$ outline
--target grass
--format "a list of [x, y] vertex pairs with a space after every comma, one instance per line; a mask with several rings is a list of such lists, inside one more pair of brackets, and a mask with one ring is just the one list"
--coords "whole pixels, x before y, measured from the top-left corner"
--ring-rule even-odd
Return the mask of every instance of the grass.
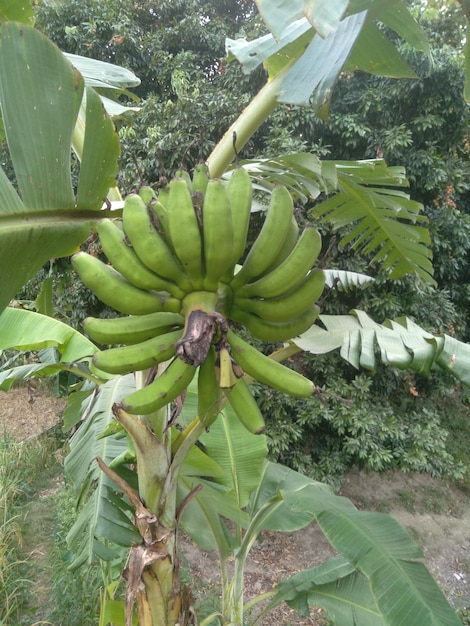
[[4, 436], [0, 442], [0, 624], [6, 625], [21, 605], [24, 589], [27, 583], [22, 573], [23, 564], [20, 554], [22, 539], [20, 520], [17, 510], [17, 503], [23, 494], [23, 488], [25, 477], [23, 470], [24, 452], [18, 445], [10, 441]]
[[11, 441], [5, 435], [0, 441], [0, 626], [29, 626], [34, 623], [49, 623], [54, 625], [81, 626], [94, 626], [98, 620], [98, 593], [100, 578], [96, 568], [89, 568], [78, 576], [67, 569], [70, 555], [64, 539], [74, 512], [74, 499], [65, 491], [53, 493], [62, 471], [60, 456], [55, 453], [62, 445], [61, 434], [58, 430], [49, 432], [36, 440], [21, 444]]

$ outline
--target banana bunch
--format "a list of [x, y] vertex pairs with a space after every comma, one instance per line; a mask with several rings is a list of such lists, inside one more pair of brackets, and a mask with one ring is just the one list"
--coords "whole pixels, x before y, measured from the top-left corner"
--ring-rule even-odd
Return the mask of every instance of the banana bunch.
[[[245, 252], [252, 204], [252, 183], [244, 168], [236, 168], [228, 182], [210, 179], [205, 165], [198, 164], [192, 178], [185, 172], [180, 172], [156, 194], [149, 186], [125, 198], [121, 220], [102, 219], [96, 227], [108, 264], [87, 253], [79, 252], [72, 257], [72, 265], [82, 280], [104, 303], [122, 313], [122, 317], [105, 319], [88, 317], [83, 323], [85, 332], [97, 343], [114, 346], [93, 355], [93, 365], [100, 370], [113, 374], [150, 370], [146, 385], [125, 398], [123, 408], [129, 412], [144, 415], [154, 412], [176, 399], [188, 386], [197, 373], [199, 417], [207, 428], [215, 420], [223, 405], [228, 402], [244, 425], [253, 433], [263, 432], [264, 422], [246, 381], [250, 377], [287, 393], [307, 397], [316, 392], [313, 383], [301, 375], [265, 356], [240, 338], [231, 326], [230, 321], [243, 325], [255, 338], [270, 342], [284, 341], [302, 333], [313, 324], [319, 313], [317, 302], [324, 288], [324, 272], [314, 268], [321, 249], [321, 237], [314, 228], [305, 228], [300, 234], [290, 194], [285, 187], [274, 187], [261, 231], [250, 249]], [[164, 363], [165, 371], [155, 378], [156, 367]]]

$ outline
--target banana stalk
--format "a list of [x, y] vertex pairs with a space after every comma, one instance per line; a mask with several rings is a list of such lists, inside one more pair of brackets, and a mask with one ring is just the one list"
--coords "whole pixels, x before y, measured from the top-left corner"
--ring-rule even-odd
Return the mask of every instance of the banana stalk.
[[235, 156], [234, 151], [234, 136], [236, 137], [235, 148], [238, 153], [247, 142], [274, 110], [277, 105], [276, 95], [287, 70], [283, 70], [273, 79], [267, 82], [265, 86], [262, 88], [227, 131], [217, 145], [207, 160], [207, 164], [211, 178], [217, 178], [222, 175]]
[[[135, 492], [124, 480], [99, 460], [100, 467], [124, 492], [135, 508], [135, 523], [142, 537], [141, 544], [131, 549], [124, 575], [127, 582], [126, 593], [126, 626], [132, 626], [133, 609], [136, 604], [139, 626], [174, 626], [179, 623], [189, 624], [193, 622], [182, 621], [182, 617], [191, 615], [188, 595], [181, 587], [177, 546], [177, 521], [179, 513], [176, 501], [176, 489], [179, 470], [186, 455], [205, 429], [200, 421], [180, 435], [177, 448], [171, 449], [171, 430], [160, 425], [160, 438], [139, 418], [116, 406], [115, 411], [116, 419], [125, 427], [135, 446], [139, 479], [139, 493]], [[166, 423], [166, 410], [159, 412], [158, 418]], [[153, 415], [153, 426], [158, 420]]]

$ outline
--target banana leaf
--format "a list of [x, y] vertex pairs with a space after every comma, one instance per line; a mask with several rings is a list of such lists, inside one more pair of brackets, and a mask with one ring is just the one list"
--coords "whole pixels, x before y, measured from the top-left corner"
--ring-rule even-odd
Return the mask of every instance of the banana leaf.
[[333, 287], [339, 291], [347, 291], [356, 288], [360, 288], [369, 285], [375, 281], [375, 279], [367, 275], [355, 272], [335, 269], [324, 269], [323, 272], [325, 276], [325, 284], [331, 288]]
[[44, 360], [13, 367], [7, 366], [0, 370], [0, 389], [7, 391], [16, 380], [24, 380], [31, 377], [50, 376], [63, 371], [73, 372], [85, 378], [89, 376], [88, 365], [91, 357], [98, 349], [95, 345], [78, 331], [59, 321], [45, 315], [31, 311], [7, 307], [0, 316], [0, 350], [38, 351], [53, 347], [58, 354], [54, 361]]
[[[87, 397], [83, 401], [82, 412], [86, 410], [86, 418], [73, 436], [70, 442], [70, 451], [65, 460], [65, 473], [78, 497], [79, 514], [67, 536], [67, 542], [74, 551], [74, 557], [70, 567], [74, 569], [92, 562], [96, 555], [105, 560], [111, 560], [117, 557], [124, 557], [123, 549], [140, 542], [140, 536], [132, 523], [132, 512], [127, 502], [116, 486], [100, 469], [96, 462], [97, 455], [109, 464], [127, 450], [128, 443], [124, 437], [98, 437], [114, 420], [112, 409], [113, 404], [120, 401], [135, 388], [133, 375], [115, 377], [100, 387], [99, 391], [90, 407]], [[126, 472], [125, 477], [128, 482], [132, 480], [131, 472]]]
[[9, 21], [9, 20], [27, 23], [32, 23], [34, 18], [34, 12], [31, 0], [0, 0], [0, 22]]
[[[281, 491], [284, 501], [293, 513], [312, 513], [323, 532], [334, 548], [359, 572], [367, 578], [368, 584], [361, 595], [350, 594], [348, 585], [342, 601], [349, 601], [349, 615], [355, 616], [355, 602], [370, 604], [370, 592], [382, 622], [369, 622], [397, 626], [413, 623], [440, 626], [457, 626], [460, 621], [435, 581], [422, 562], [423, 556], [422, 551], [397, 521], [385, 514], [359, 511], [350, 503], [345, 505], [344, 498], [319, 492], [317, 485], [307, 485], [304, 489], [293, 492]], [[344, 619], [338, 622], [338, 615], [334, 612], [331, 616], [337, 623], [346, 624], [351, 622]], [[357, 623], [368, 623], [359, 619]], [[315, 594], [315, 586], [311, 591]]]
[[371, 0], [349, 3], [345, 0], [323, 0], [313, 3], [300, 0], [256, 0], [258, 9], [271, 33], [250, 42], [242, 40], [226, 40], [227, 51], [238, 59], [247, 74], [263, 62], [271, 79], [287, 68], [276, 96], [280, 102], [313, 105], [320, 117], [327, 118], [332, 90], [342, 70], [359, 70], [390, 77], [415, 77], [414, 73], [397, 49], [373, 22], [378, 21], [392, 29], [410, 45], [430, 55], [430, 49], [424, 32], [403, 3], [378, 3]]
[[[229, 407], [225, 407], [208, 432], [204, 433], [200, 440], [203, 449], [209, 459], [216, 462], [222, 470], [222, 475], [212, 474], [209, 465], [204, 478], [188, 478], [183, 471], [178, 484], [178, 497], [180, 501], [196, 487], [203, 487], [186, 505], [181, 520], [182, 527], [203, 550], [218, 550], [221, 556], [226, 558], [238, 544], [225, 522], [227, 518], [242, 528], [248, 524], [248, 515], [244, 510], [251, 494], [260, 480], [267, 451], [265, 437], [261, 435], [251, 435], [240, 423]], [[188, 391], [183, 408], [183, 420], [189, 423], [197, 413], [197, 396], [193, 385]]]
[[392, 320], [387, 320], [382, 324], [378, 324], [362, 311], [354, 310], [350, 315], [320, 315], [319, 322], [293, 341], [301, 349], [314, 354], [322, 354], [339, 349], [342, 357], [356, 368], [362, 367], [375, 371], [379, 357], [382, 362], [401, 369], [406, 369], [427, 375], [433, 370], [449, 373], [466, 385], [470, 385], [470, 345], [444, 334], [434, 336], [407, 318], [403, 317]]
[[0, 102], [9, 150], [16, 177], [17, 189], [0, 168], [0, 271], [3, 278], [0, 290], [0, 311], [5, 308], [21, 286], [49, 259], [70, 254], [86, 239], [97, 217], [108, 189], [113, 186], [118, 169], [119, 142], [111, 122], [103, 112], [101, 101], [91, 88], [87, 88], [87, 126], [84, 139], [85, 152], [83, 156], [77, 200], [73, 189], [70, 169], [72, 139], [85, 88], [83, 78], [58, 49], [44, 36], [30, 27], [13, 22], [8, 22], [0, 26]]

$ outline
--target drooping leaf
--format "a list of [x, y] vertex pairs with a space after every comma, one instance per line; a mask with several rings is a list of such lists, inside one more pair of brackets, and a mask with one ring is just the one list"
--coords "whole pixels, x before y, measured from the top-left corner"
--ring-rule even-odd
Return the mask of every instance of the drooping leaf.
[[348, 4], [348, 0], [318, 0], [314, 2], [311, 0], [255, 0], [261, 15], [266, 24], [275, 37], [279, 38], [288, 26], [293, 22], [305, 16], [323, 38], [335, 30], [345, 11]]
[[307, 20], [299, 20], [288, 27], [279, 40], [269, 34], [252, 41], [247, 41], [243, 39], [226, 39], [226, 47], [227, 55], [233, 55], [240, 63], [245, 74], [249, 74], [269, 58], [271, 65], [271, 76], [275, 76], [286, 66], [301, 55], [307, 43], [312, 39], [314, 35]]
[[361, 626], [384, 626], [384, 622], [377, 608], [366, 577], [357, 572], [353, 572], [347, 576], [343, 577], [336, 581], [312, 586], [310, 590], [302, 591], [286, 601], [288, 605], [297, 610], [304, 612], [310, 607], [320, 607], [324, 609], [329, 617], [334, 620], [335, 626], [350, 626], [354, 624], [361, 624]]
[[359, 511], [345, 498], [320, 494], [313, 484], [297, 492], [283, 492], [284, 501], [295, 512], [311, 511], [322, 530], [334, 548], [353, 566], [367, 578], [373, 598], [383, 623], [392, 626], [409, 624], [412, 618], [416, 623], [455, 626], [459, 623], [458, 618], [424, 564], [418, 560], [423, 559], [423, 552], [401, 525], [389, 515]]
[[[97, 455], [108, 465], [127, 449], [127, 440], [114, 436], [97, 438], [114, 420], [112, 409], [113, 404], [120, 401], [135, 388], [133, 375], [123, 376], [117, 376], [101, 386], [83, 424], [77, 430], [70, 442], [70, 451], [65, 460], [65, 472], [77, 494], [80, 505], [80, 512], [67, 537], [67, 541], [75, 553], [71, 567], [76, 568], [92, 561], [96, 555], [109, 561], [120, 554], [118, 546], [128, 547], [133, 544], [140, 542], [140, 536], [133, 526], [128, 504], [117, 491], [117, 487], [99, 468], [96, 462]], [[107, 544], [108, 540], [116, 545]]]
[[79, 367], [83, 367], [83, 377], [87, 376], [88, 363], [91, 357], [98, 349], [95, 345], [79, 332], [60, 321], [46, 315], [26, 310], [7, 307], [0, 316], [0, 350], [38, 351], [53, 348], [58, 356], [48, 360], [41, 359], [41, 362], [34, 362], [17, 366], [7, 366], [0, 370], [0, 389], [7, 391], [16, 380], [26, 380], [32, 377], [41, 377], [52, 376], [62, 371], [69, 371], [80, 372]]
[[470, 346], [446, 335], [434, 336], [406, 318], [399, 318], [395, 320], [388, 320], [382, 325], [375, 322], [366, 313], [356, 310], [350, 315], [320, 315], [319, 320], [323, 327], [316, 324], [302, 335], [294, 339], [294, 343], [304, 350], [316, 354], [322, 354], [338, 349], [343, 358], [357, 368], [362, 367], [374, 371], [379, 358], [385, 363], [395, 367], [427, 374], [433, 369], [449, 373], [465, 384], [470, 386]]
[[[417, 21], [415, 20], [407, 6], [400, 2], [395, 2], [386, 4], [385, 10], [380, 13], [380, 21], [393, 30], [405, 41], [414, 48], [421, 51], [430, 56], [431, 52], [431, 48], [425, 32]], [[370, 11], [373, 13], [373, 9]]]
[[381, 21], [394, 30], [411, 45], [429, 53], [429, 47], [424, 32], [401, 2], [391, 3], [368, 1], [349, 3], [345, 0], [319, 0], [312, 2], [305, 0], [257, 0], [259, 11], [271, 33], [251, 42], [227, 40], [227, 51], [238, 58], [247, 74], [263, 61], [271, 79], [278, 75], [283, 70], [285, 74], [277, 91], [277, 101], [294, 104], [313, 105], [320, 117], [327, 118], [332, 90], [342, 70], [358, 70], [389, 77], [416, 77], [414, 73], [395, 46], [385, 36], [373, 21]]
[[0, 316], [0, 349], [33, 350], [38, 350], [49, 347], [56, 347], [61, 356], [61, 362], [75, 362], [95, 353], [98, 349], [92, 342], [78, 331], [58, 320], [36, 312], [8, 307], [3, 312]]
[[140, 79], [132, 72], [126, 68], [98, 60], [69, 53], [64, 53], [64, 55], [83, 76], [87, 85], [91, 87], [105, 89], [111, 89], [121, 91], [132, 87], [140, 86]]
[[[338, 26], [336, 30], [323, 39], [317, 33], [305, 51], [292, 65], [283, 79], [279, 88], [277, 96], [278, 101], [286, 103], [301, 105], [311, 104], [322, 119], [328, 118], [329, 104], [334, 86], [345, 63], [349, 56], [364, 25], [366, 12], [346, 17]], [[264, 63], [270, 75], [270, 58]]]
[[399, 78], [415, 78], [416, 74], [403, 58], [395, 47], [380, 30], [374, 23], [369, 23], [364, 26], [348, 59], [344, 69], [348, 71], [353, 71], [358, 70], [367, 72], [375, 75]]
[[413, 560], [423, 558], [421, 552], [409, 535], [392, 517], [384, 514], [360, 511], [346, 514], [326, 510], [317, 515], [317, 521], [330, 542], [352, 564], [368, 578], [372, 593], [384, 623], [390, 625], [406, 624], [413, 620], [418, 623], [440, 626], [458, 626], [460, 621], [424, 564]]
[[309, 615], [311, 607], [322, 607], [335, 622], [336, 626], [348, 626], [354, 622], [366, 625], [379, 626], [383, 624], [371, 593], [366, 577], [356, 572], [347, 560], [340, 556], [332, 558], [318, 566], [301, 571], [288, 578], [281, 581], [276, 587], [276, 593], [269, 603], [264, 612], [264, 614], [276, 607], [283, 601], [302, 614]]
[[0, 95], [3, 117], [10, 153], [22, 199], [28, 209], [58, 208], [62, 209], [73, 208], [75, 203], [70, 173], [71, 155], [70, 151], [71, 139], [83, 93], [83, 79], [64, 57], [60, 51], [43, 36], [31, 28], [13, 23], [6, 23], [0, 29]]

